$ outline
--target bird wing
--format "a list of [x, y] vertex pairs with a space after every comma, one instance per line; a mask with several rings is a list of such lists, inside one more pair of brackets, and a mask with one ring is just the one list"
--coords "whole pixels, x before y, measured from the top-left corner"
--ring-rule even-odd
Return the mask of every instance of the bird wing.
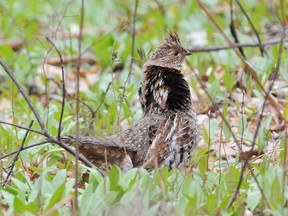
[[155, 135], [155, 137], [152, 144], [148, 150], [145, 158], [143, 163], [143, 167], [148, 170], [151, 170], [155, 167], [162, 167], [167, 165], [171, 170], [174, 167], [182, 167], [188, 163], [190, 159], [192, 152], [196, 146], [198, 142], [199, 138], [197, 122], [195, 114], [193, 110], [190, 114], [185, 115], [177, 114], [173, 117], [168, 118], [165, 122], [158, 126], [158, 130]]
[[150, 116], [146, 116], [142, 117], [139, 121], [136, 122], [126, 129], [120, 132], [109, 137], [107, 137], [111, 140], [114, 140], [117, 144], [118, 142], [118, 147], [122, 148], [126, 148], [127, 150], [134, 151], [138, 151], [142, 149], [143, 145], [149, 144], [149, 140], [155, 137], [153, 137], [153, 133], [155, 133], [159, 122], [163, 121], [166, 119], [164, 116], [156, 115], [152, 115]]
[[[125, 157], [125, 152], [123, 151], [119, 148], [117, 143], [112, 140], [108, 138], [99, 137], [79, 136], [78, 138], [78, 142], [79, 152], [83, 155], [91, 162], [97, 166], [101, 166], [104, 163], [111, 165], [112, 164], [119, 164], [121, 160]], [[77, 139], [76, 135], [69, 135], [61, 138], [61, 140], [70, 145], [75, 145]]]
[[[79, 151], [82, 154], [89, 160], [93, 163], [98, 166], [105, 162], [108, 164], [119, 164], [125, 157], [128, 154], [131, 158], [135, 167], [142, 163], [147, 151], [149, 144], [149, 140], [154, 139], [153, 133], [157, 132], [155, 130], [160, 121], [165, 118], [162, 116], [154, 115], [152, 116], [146, 116], [142, 118], [137, 122], [132, 125], [125, 130], [111, 136], [105, 137], [107, 138], [100, 137], [80, 136], [78, 137]], [[61, 140], [70, 145], [74, 145], [76, 142], [76, 135], [69, 135], [61, 138]]]

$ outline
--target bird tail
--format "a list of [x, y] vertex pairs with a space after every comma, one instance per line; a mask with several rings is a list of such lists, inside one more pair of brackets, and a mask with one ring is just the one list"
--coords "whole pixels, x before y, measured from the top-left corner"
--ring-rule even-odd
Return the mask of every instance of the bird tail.
[[98, 137], [79, 136], [73, 135], [69, 135], [61, 137], [61, 140], [65, 143], [72, 146], [76, 146], [78, 143], [79, 151], [79, 152], [95, 165], [101, 168], [108, 168], [112, 165], [114, 164], [119, 166], [120, 168], [122, 163], [125, 159], [127, 155], [127, 152], [122, 149], [124, 148], [120, 148], [118, 144], [111, 140], [106, 138]]

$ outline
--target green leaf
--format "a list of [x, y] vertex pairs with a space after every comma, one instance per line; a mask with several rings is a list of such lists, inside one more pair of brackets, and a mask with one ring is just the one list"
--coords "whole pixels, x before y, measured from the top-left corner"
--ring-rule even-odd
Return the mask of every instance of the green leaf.
[[10, 46], [8, 45], [0, 45], [0, 51], [1, 49], [0, 57], [2, 58], [9, 59], [13, 59], [14, 57], [14, 52]]
[[93, 205], [95, 205], [95, 200], [94, 187], [92, 183], [87, 186], [86, 187], [84, 192], [79, 198], [79, 204], [81, 215], [89, 215], [91, 208], [93, 208]]
[[25, 203], [24, 205], [24, 200], [22, 200], [18, 197], [16, 196], [14, 199], [13, 208], [14, 206], [15, 213], [23, 213], [25, 211], [26, 207]]
[[67, 175], [67, 171], [65, 169], [61, 170], [61, 171], [57, 173], [52, 182], [51, 182], [54, 188], [57, 188], [65, 182]]
[[[247, 193], [246, 204], [247, 202], [247, 207], [253, 212], [259, 203], [262, 198], [261, 195], [261, 193], [258, 188], [254, 186], [254, 187], [249, 189]], [[252, 185], [251, 183], [251, 185], [250, 188]]]
[[121, 174], [121, 170], [116, 166], [112, 166], [110, 170], [109, 170], [110, 186], [111, 190], [114, 190], [118, 184]]
[[205, 207], [207, 210], [210, 216], [211, 215], [215, 215], [212, 213], [216, 210], [215, 207], [217, 202], [216, 195], [214, 194], [209, 194], [207, 197], [207, 202]]
[[270, 68], [272, 65], [273, 61], [270, 59], [262, 57], [258, 57], [254, 59], [256, 61], [254, 62], [246, 61], [256, 72], [258, 76], [265, 74], [267, 75], [267, 74], [269, 73], [266, 73], [271, 71], [271, 68]]
[[96, 169], [92, 168], [88, 168], [90, 172], [89, 179], [89, 183], [94, 185], [94, 190], [92, 191], [94, 191], [100, 182], [103, 181], [103, 177]]
[[65, 193], [65, 184], [63, 183], [53, 194], [49, 201], [49, 202], [46, 208], [45, 207], [45, 211], [47, 211], [51, 208], [56, 204], [60, 202], [64, 197]]
[[208, 154], [205, 155], [199, 160], [198, 165], [199, 170], [202, 175], [204, 175], [208, 169]]
[[36, 201], [35, 199], [35, 201], [30, 203], [26, 206], [26, 210], [34, 214], [35, 215], [37, 215], [38, 211], [38, 205]]
[[283, 115], [287, 122], [288, 118], [288, 105], [286, 105], [284, 109], [284, 111]]
[[235, 84], [235, 81], [233, 77], [231, 68], [226, 68], [225, 71], [223, 79], [224, 79], [224, 83], [226, 87], [228, 92], [231, 93]]
[[218, 120], [213, 118], [213, 120], [212, 118], [209, 122], [209, 128], [210, 130], [208, 132], [211, 142], [212, 143], [214, 143], [215, 139], [215, 133], [218, 127]]
[[14, 203], [15, 195], [10, 193], [8, 191], [4, 191], [7, 189], [5, 188], [4, 190], [4, 188], [0, 190], [0, 193], [3, 199], [2, 198], [1, 203], [7, 205], [8, 207], [9, 205], [11, 209], [12, 208]]
[[125, 189], [132, 187], [136, 182], [137, 178], [138, 175], [139, 177], [139, 170], [135, 168], [130, 170], [122, 176], [119, 182], [120, 185]]

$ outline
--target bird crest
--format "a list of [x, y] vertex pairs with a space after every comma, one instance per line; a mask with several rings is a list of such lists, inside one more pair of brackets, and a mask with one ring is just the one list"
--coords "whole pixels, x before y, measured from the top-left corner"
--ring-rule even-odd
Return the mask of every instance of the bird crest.
[[152, 65], [170, 68], [180, 70], [183, 62], [186, 56], [190, 54], [187, 50], [183, 48], [180, 42], [178, 35], [175, 33], [170, 33], [164, 38], [164, 42], [163, 42], [158, 46], [157, 47], [155, 51], [152, 55], [150, 59], [144, 64], [144, 68], [145, 67]]

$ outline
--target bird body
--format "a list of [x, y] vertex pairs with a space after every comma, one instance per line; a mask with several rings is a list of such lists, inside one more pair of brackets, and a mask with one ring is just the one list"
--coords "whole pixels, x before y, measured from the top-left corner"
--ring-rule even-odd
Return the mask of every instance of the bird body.
[[[144, 65], [144, 69], [141, 86], [139, 90], [139, 99], [143, 112], [142, 118], [125, 130], [116, 134], [105, 138], [95, 137], [79, 137], [79, 151], [89, 160], [97, 166], [104, 167], [108, 167], [113, 164], [118, 165], [124, 172], [134, 167], [143, 167], [150, 171], [155, 167], [159, 167], [168, 166], [169, 170], [175, 167], [182, 168], [189, 164], [189, 160], [194, 149], [199, 139], [199, 134], [197, 122], [197, 117], [192, 105], [190, 94], [190, 88], [181, 71], [181, 67], [184, 59], [189, 53], [182, 47], [176, 34], [169, 34], [163, 43], [159, 45], [151, 57]], [[72, 135], [61, 138], [70, 144], [75, 143], [75, 136]]]
[[[118, 165], [121, 170], [127, 171], [132, 168], [141, 166], [144, 159], [147, 151], [149, 147], [149, 144], [154, 137], [156, 132], [155, 130], [160, 122], [164, 121], [166, 119], [160, 115], [154, 115], [152, 116], [145, 116], [125, 130], [105, 138], [101, 137], [79, 136], [78, 138], [79, 152], [84, 155], [87, 159], [95, 165], [104, 169], [109, 168], [112, 164]], [[65, 143], [72, 145], [76, 144], [76, 135], [69, 135], [61, 138]]]

